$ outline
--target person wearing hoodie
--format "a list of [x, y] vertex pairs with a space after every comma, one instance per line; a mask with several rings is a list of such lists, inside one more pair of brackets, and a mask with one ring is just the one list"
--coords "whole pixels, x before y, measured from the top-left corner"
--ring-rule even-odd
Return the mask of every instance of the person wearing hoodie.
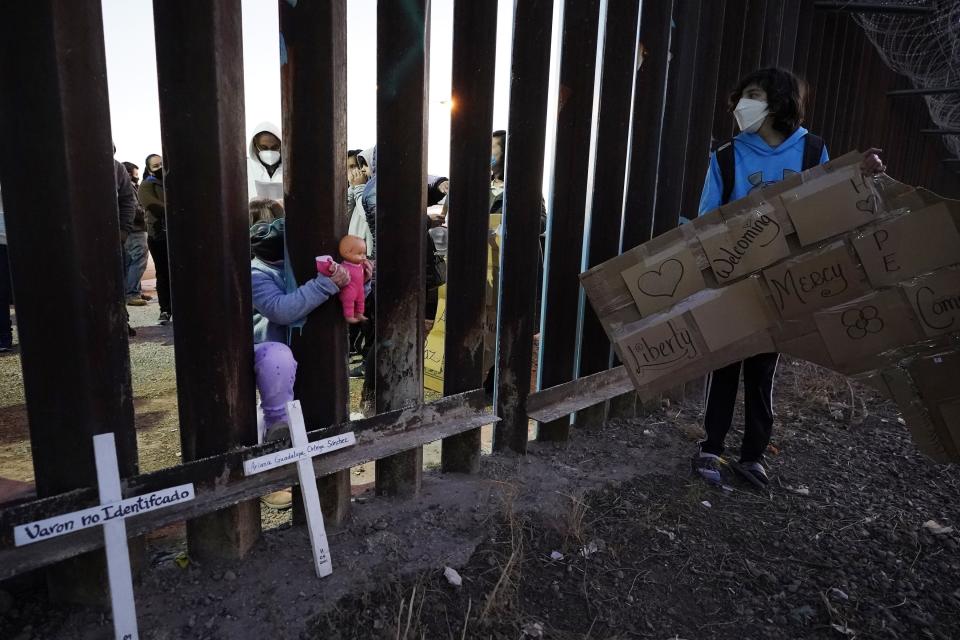
[[[254, 364], [256, 383], [260, 396], [265, 427], [264, 440], [269, 441], [289, 438], [289, 427], [286, 416], [286, 403], [293, 400], [297, 365], [289, 345], [292, 331], [303, 327], [309, 314], [349, 284], [350, 277], [347, 271], [337, 265], [330, 277], [319, 274], [299, 287], [286, 260], [285, 237], [285, 218], [281, 218], [268, 222], [259, 222], [250, 227], [254, 349]], [[267, 506], [280, 509], [290, 507], [292, 498], [288, 489], [264, 496], [263, 501]], [[368, 263], [364, 265], [367, 282], [372, 276], [373, 266]]]
[[279, 127], [270, 122], [264, 121], [255, 127], [248, 146], [248, 201], [257, 198], [266, 198], [283, 202], [283, 173], [281, 151], [281, 133]]
[[348, 230], [348, 234], [363, 238], [366, 244], [369, 257], [373, 255], [373, 238], [368, 225], [365, 212], [362, 203], [362, 196], [370, 176], [368, 172], [368, 163], [363, 155], [363, 150], [348, 150], [347, 165], [348, 188], [347, 193], [347, 212], [351, 215]]
[[156, 276], [156, 288], [160, 312], [158, 322], [161, 326], [172, 322], [172, 301], [170, 284], [167, 233], [165, 215], [165, 196], [163, 182], [163, 158], [157, 154], [149, 154], [144, 161], [144, 178], [138, 190], [138, 196], [145, 213], [148, 247], [154, 261]]
[[[824, 141], [800, 125], [803, 119], [803, 84], [791, 72], [777, 68], [764, 68], [743, 77], [729, 96], [729, 105], [741, 132], [732, 140], [720, 145], [711, 156], [699, 208], [700, 215], [799, 172], [828, 161], [829, 157]], [[733, 469], [754, 485], [764, 489], [770, 483], [762, 460], [771, 438], [773, 421], [773, 383], [779, 357], [778, 353], [762, 353], [714, 371], [707, 380], [704, 426], [706, 438], [700, 443], [692, 461], [693, 471], [712, 484], [721, 484], [721, 459], [725, 438], [731, 426], [742, 372], [744, 381], [745, 427], [739, 462], [731, 465]], [[878, 155], [880, 149], [870, 149], [864, 156], [860, 169], [866, 174], [883, 172], [885, 168]]]

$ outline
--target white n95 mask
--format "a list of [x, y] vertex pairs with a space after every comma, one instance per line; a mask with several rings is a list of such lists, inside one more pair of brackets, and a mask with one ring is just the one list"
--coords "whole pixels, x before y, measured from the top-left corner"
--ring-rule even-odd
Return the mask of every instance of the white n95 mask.
[[759, 129], [768, 113], [768, 104], [764, 101], [745, 98], [741, 98], [734, 110], [734, 116], [741, 131], [745, 132], [754, 133]]
[[279, 162], [280, 158], [280, 152], [273, 150], [261, 150], [257, 153], [260, 159], [265, 165], [271, 166]]

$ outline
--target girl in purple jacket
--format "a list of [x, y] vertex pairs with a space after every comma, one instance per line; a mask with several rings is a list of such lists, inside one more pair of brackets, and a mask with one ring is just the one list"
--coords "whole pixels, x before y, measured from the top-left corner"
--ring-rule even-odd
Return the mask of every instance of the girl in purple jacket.
[[[286, 403], [294, 398], [293, 390], [297, 365], [289, 346], [291, 330], [303, 326], [308, 315], [350, 282], [350, 276], [338, 264], [329, 277], [320, 274], [299, 287], [285, 261], [284, 236], [285, 219], [281, 218], [269, 223], [261, 222], [253, 225], [250, 230], [252, 258], [251, 264], [256, 382], [261, 398], [261, 407], [266, 427], [264, 440], [278, 440], [289, 436], [289, 428], [286, 422]], [[372, 268], [367, 271], [367, 281], [372, 275]]]

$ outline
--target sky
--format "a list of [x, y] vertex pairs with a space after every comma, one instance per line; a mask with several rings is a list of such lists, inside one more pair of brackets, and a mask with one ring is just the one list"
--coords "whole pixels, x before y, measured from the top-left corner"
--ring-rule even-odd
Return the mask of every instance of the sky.
[[[112, 131], [117, 150], [116, 159], [132, 161], [140, 167], [148, 153], [161, 153], [161, 141], [152, 10], [152, 0], [102, 0]], [[247, 140], [253, 132], [249, 129], [265, 119], [280, 125], [281, 107], [277, 0], [242, 0], [244, 79]], [[376, 142], [376, 0], [347, 0], [348, 148], [368, 148]], [[429, 90], [428, 171], [433, 174], [449, 175], [449, 143], [452, 40], [453, 0], [431, 0], [431, 14]], [[494, 113], [494, 129], [507, 129], [508, 119], [510, 46], [512, 34], [512, 0], [499, 0]], [[548, 114], [555, 111], [557, 66], [554, 59]], [[560, 1], [555, 11], [555, 32], [559, 24]], [[548, 129], [548, 141], [553, 133]]]

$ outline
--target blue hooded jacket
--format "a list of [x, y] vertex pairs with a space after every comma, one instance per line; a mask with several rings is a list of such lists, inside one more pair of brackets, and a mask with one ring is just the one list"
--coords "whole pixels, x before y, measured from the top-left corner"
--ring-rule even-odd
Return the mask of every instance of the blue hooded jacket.
[[[735, 179], [730, 201], [741, 198], [749, 194], [752, 190], [765, 187], [781, 180], [792, 173], [799, 173], [802, 169], [805, 140], [808, 130], [800, 126], [795, 132], [775, 148], [769, 146], [759, 134], [743, 132], [734, 138], [734, 155]], [[723, 191], [723, 182], [715, 151], [710, 156], [710, 163], [701, 197], [698, 215], [702, 215], [722, 205]], [[819, 162], [824, 163], [830, 159], [825, 145]]]

